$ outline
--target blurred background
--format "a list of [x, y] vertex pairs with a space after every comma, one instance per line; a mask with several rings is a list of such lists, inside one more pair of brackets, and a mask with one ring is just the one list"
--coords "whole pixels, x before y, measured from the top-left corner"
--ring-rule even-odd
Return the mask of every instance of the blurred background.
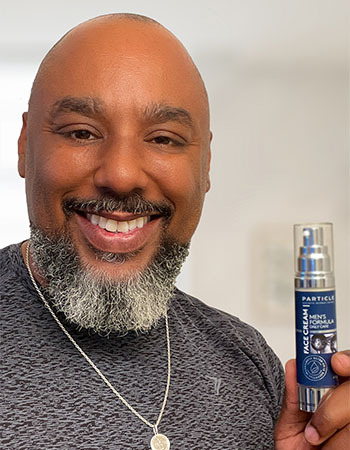
[[14, 0], [2, 6], [0, 20], [0, 198], [1, 205], [0, 247], [23, 240], [29, 236], [23, 181], [16, 172], [17, 140], [21, 124], [21, 113], [25, 111], [33, 78], [40, 62], [50, 47], [69, 29], [88, 18], [112, 12], [134, 12], [150, 16], [169, 28], [186, 46], [202, 74], [209, 93], [213, 134], [211, 179], [212, 187], [208, 194], [201, 222], [192, 242], [191, 254], [178, 281], [178, 286], [210, 305], [238, 316], [261, 331], [283, 362], [294, 356], [293, 259], [293, 223], [333, 221], [335, 233], [335, 259], [339, 347], [350, 347], [350, 268], [349, 85], [349, 47], [350, 3], [346, 0], [210, 0], [166, 2], [159, 0], [101, 0], [97, 2], [82, 0], [51, 2], [35, 0], [28, 2]]

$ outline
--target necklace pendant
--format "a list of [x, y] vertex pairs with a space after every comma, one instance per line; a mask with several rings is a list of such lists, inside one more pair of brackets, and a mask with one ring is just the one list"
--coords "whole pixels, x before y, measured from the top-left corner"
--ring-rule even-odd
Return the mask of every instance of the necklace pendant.
[[169, 440], [165, 435], [157, 433], [157, 434], [154, 435], [151, 440], [151, 449], [154, 450], [169, 450], [170, 448], [170, 444]]

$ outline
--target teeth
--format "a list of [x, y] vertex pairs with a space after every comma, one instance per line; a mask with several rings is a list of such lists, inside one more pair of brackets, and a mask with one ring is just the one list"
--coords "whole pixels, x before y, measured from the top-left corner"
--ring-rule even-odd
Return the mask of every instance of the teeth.
[[143, 227], [145, 222], [144, 223], [144, 218], [142, 217], [138, 218], [136, 220], [136, 225], [138, 228], [142, 228]]
[[105, 228], [106, 230], [112, 232], [116, 232], [118, 228], [118, 222], [110, 219], [108, 219]]
[[118, 232], [127, 233], [129, 230], [128, 223], [127, 221], [123, 221], [121, 222], [117, 222]]
[[134, 220], [128, 221], [128, 226], [130, 231], [135, 229], [137, 226], [137, 221], [135, 218]]
[[117, 221], [93, 214], [86, 214], [86, 216], [93, 225], [97, 225], [102, 228], [110, 232], [114, 232], [115, 233], [119, 232], [126, 233], [133, 230], [137, 228], [141, 228], [150, 221], [150, 216], [146, 216], [137, 218], [130, 221]]
[[92, 214], [91, 217], [91, 219], [90, 220], [93, 225], [95, 225], [99, 224], [99, 217], [96, 215]]
[[99, 216], [99, 221], [98, 225], [102, 228], [105, 228], [106, 227], [107, 219], [101, 216]]

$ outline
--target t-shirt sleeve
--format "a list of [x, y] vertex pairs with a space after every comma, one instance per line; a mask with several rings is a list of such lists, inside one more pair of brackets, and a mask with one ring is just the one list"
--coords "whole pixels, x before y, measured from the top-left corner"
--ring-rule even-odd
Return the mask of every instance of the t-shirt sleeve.
[[266, 387], [270, 394], [274, 405], [273, 411], [274, 411], [273, 417], [276, 424], [282, 404], [285, 387], [285, 380], [284, 369], [281, 362], [264, 338], [256, 329], [255, 331], [257, 340], [258, 340], [262, 350], [262, 354], [263, 370]]

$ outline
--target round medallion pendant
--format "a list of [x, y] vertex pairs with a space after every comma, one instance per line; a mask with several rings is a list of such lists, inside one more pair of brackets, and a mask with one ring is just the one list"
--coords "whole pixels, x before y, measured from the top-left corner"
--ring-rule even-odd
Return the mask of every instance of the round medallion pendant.
[[168, 439], [165, 435], [156, 433], [157, 434], [152, 437], [151, 442], [151, 449], [154, 450], [169, 450], [170, 448], [170, 443]]

